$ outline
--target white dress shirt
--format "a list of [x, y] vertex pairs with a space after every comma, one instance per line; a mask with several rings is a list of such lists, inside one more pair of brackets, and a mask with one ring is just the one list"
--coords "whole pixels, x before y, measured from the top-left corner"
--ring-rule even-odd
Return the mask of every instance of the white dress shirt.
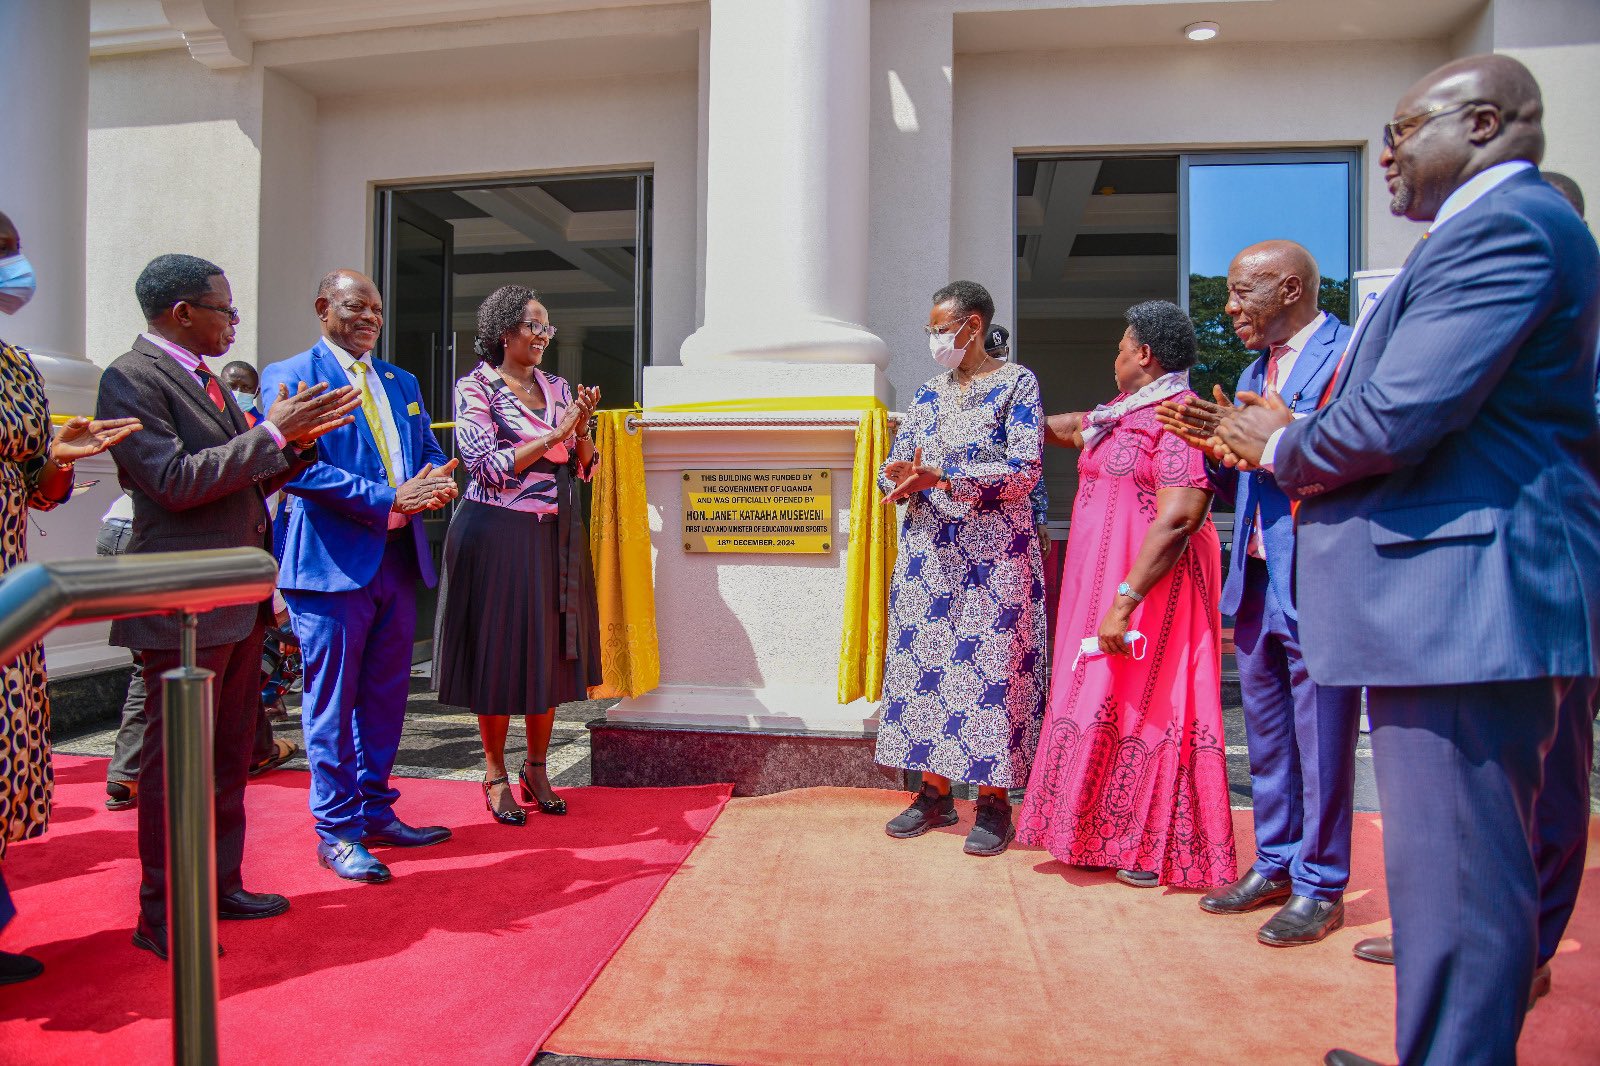
[[[1451, 193], [1440, 207], [1424, 236], [1424, 240], [1471, 206], [1494, 188], [1519, 173], [1533, 168], [1533, 163], [1523, 160], [1513, 160], [1490, 167], [1469, 179]], [[1269, 436], [1263, 450], [1260, 466], [1272, 472], [1278, 443], [1284, 430], [1280, 429]], [[1378, 301], [1373, 301], [1374, 310]], [[1352, 334], [1352, 343], [1356, 338]]]
[[[328, 346], [336, 354], [350, 384], [360, 392], [362, 388], [362, 375], [352, 368], [359, 361], [366, 366], [366, 383], [376, 403], [387, 446], [389, 460], [397, 483], [405, 481], [409, 475], [404, 464], [400, 433], [387, 392], [373, 363], [370, 353], [359, 357], [328, 339]], [[392, 511], [388, 520], [388, 528], [395, 529], [406, 524], [410, 516]]]

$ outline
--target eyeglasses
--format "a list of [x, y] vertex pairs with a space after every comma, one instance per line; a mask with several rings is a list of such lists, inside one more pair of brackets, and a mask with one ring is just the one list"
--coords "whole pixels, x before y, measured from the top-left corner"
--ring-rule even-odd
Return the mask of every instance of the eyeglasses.
[[1383, 144], [1391, 150], [1412, 133], [1433, 119], [1465, 108], [1479, 106], [1495, 106], [1486, 101], [1474, 100], [1453, 104], [1439, 104], [1385, 124], [1383, 136]]
[[557, 334], [557, 328], [546, 323], [525, 321], [520, 324], [535, 337], [550, 340]]
[[221, 307], [190, 301], [181, 301], [193, 307], [201, 308], [228, 316], [231, 323], [236, 324], [240, 322], [241, 318], [240, 310], [236, 307]]
[[924, 326], [925, 331], [928, 336], [936, 336], [945, 334], [953, 330], [959, 331], [966, 323], [967, 319], [964, 318], [952, 323], [937, 327], [931, 326]]

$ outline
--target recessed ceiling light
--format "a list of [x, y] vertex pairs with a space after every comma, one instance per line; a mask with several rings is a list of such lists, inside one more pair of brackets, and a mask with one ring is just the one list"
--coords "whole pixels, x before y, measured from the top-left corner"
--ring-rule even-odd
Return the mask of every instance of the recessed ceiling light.
[[1220, 26], [1216, 22], [1205, 21], [1193, 23], [1185, 27], [1183, 32], [1190, 41], [1205, 41], [1215, 38], [1220, 32]]

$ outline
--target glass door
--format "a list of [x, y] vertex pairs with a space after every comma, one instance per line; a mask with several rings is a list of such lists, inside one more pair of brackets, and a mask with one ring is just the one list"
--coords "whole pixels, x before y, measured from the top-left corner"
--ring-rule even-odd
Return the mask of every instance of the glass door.
[[[450, 223], [391, 194], [383, 196], [382, 290], [387, 314], [381, 349], [384, 358], [413, 374], [418, 380], [426, 407], [435, 424], [453, 419], [454, 342], [451, 324], [453, 230]], [[418, 650], [421, 658], [431, 657], [431, 638], [434, 634], [439, 590], [418, 589], [417, 632], [429, 645]], [[436, 570], [442, 571], [443, 543], [451, 509], [423, 512], [423, 522]], [[454, 438], [448, 429], [435, 431], [447, 456], [454, 456]]]

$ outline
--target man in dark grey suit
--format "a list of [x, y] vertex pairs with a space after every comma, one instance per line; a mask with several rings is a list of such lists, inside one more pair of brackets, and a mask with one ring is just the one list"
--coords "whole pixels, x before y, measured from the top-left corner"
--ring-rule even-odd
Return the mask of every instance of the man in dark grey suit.
[[[237, 547], [271, 548], [271, 532], [265, 497], [317, 458], [316, 438], [347, 422], [360, 400], [354, 389], [307, 389], [292, 397], [284, 389], [262, 423], [252, 427], [204, 362], [229, 350], [239, 316], [222, 269], [194, 256], [164, 255], [152, 261], [139, 276], [135, 289], [149, 328], [101, 377], [97, 409], [101, 418], [139, 417], [146, 430], [112, 449], [121, 485], [133, 501], [133, 525], [127, 553]], [[241, 872], [245, 827], [243, 795], [260, 700], [260, 668], [264, 627], [270, 620], [270, 603], [221, 608], [199, 616], [197, 666], [213, 671], [216, 860], [219, 919], [269, 918], [288, 909], [284, 896], [244, 890]], [[139, 769], [138, 846], [142, 865], [141, 912], [133, 943], [165, 960], [168, 954], [162, 676], [179, 664], [179, 619], [170, 615], [121, 620], [112, 625], [111, 643], [140, 653], [148, 695], [147, 722]]]
[[[1582, 791], [1545, 766], [1567, 701], [1591, 707], [1600, 652], [1600, 427], [1593, 400], [1600, 321], [1600, 251], [1577, 214], [1537, 173], [1544, 146], [1540, 89], [1526, 68], [1506, 55], [1483, 55], [1448, 63], [1417, 83], [1398, 103], [1380, 154], [1395, 213], [1429, 225], [1427, 234], [1357, 329], [1322, 409], [1294, 422], [1282, 404], [1256, 397], [1225, 416], [1217, 434], [1227, 462], [1266, 467], [1299, 507], [1296, 578], [1301, 628], [1310, 673], [1320, 684], [1367, 685], [1397, 969], [1397, 1044], [1403, 1064], [1511, 1064], [1538, 966], [1541, 939], [1565, 921], [1584, 866], [1581, 828], [1557, 875], [1540, 869], [1541, 850], [1588, 821]], [[1336, 1049], [1332, 1065], [1371, 1061]]]

